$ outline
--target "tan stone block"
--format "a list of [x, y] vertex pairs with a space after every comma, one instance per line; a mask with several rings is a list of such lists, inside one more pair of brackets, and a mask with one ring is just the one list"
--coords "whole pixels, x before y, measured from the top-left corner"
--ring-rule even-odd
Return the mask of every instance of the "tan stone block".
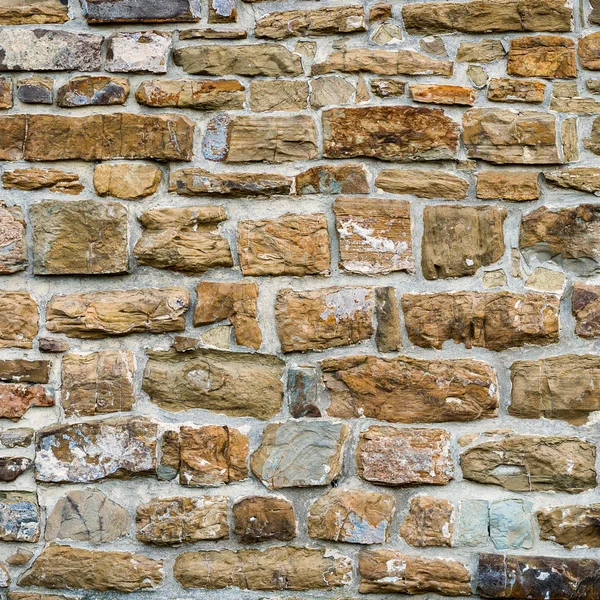
[[440, 546], [451, 546], [453, 537], [454, 529], [455, 512], [452, 503], [447, 499], [425, 496], [416, 496], [411, 499], [409, 511], [400, 529], [400, 534], [409, 545], [417, 547]]
[[28, 262], [26, 234], [26, 225], [21, 208], [18, 206], [8, 206], [0, 199], [0, 275], [7, 275], [25, 270]]
[[375, 337], [377, 348], [380, 352], [393, 352], [397, 351], [402, 347], [400, 314], [398, 306], [398, 300], [395, 291], [393, 287], [377, 287], [375, 290], [375, 310], [377, 323], [377, 327]]
[[2, 176], [2, 180], [4, 188], [9, 189], [18, 189], [27, 191], [31, 191], [41, 189], [47, 189], [51, 192], [73, 195], [77, 195], [83, 191], [84, 187], [80, 182], [78, 174], [70, 173], [55, 169], [45, 169], [29, 168], [27, 169], [17, 169], [10, 171], [5, 171]]
[[507, 74], [523, 77], [561, 78], [574, 78], [577, 74], [577, 68], [574, 41], [568, 37], [542, 35], [512, 39], [508, 55]]
[[284, 498], [273, 496], [251, 496], [237, 501], [233, 507], [233, 514], [235, 534], [241, 543], [254, 543], [274, 540], [283, 541], [288, 541], [296, 537], [296, 523], [293, 504]]
[[456, 55], [456, 62], [481, 63], [489, 63], [504, 58], [506, 51], [500, 40], [489, 40], [485, 39], [477, 42], [460, 42]]
[[123, 163], [109, 164], [103, 163], [96, 166], [94, 172], [94, 185], [96, 192], [99, 196], [110, 196], [122, 199], [139, 199], [154, 194], [157, 190], [162, 177], [162, 172], [157, 166], [134, 163]]
[[38, 305], [31, 295], [24, 291], [8, 291], [0, 290], [0, 348], [32, 348], [33, 340], [38, 335]]
[[458, 200], [466, 197], [469, 185], [468, 181], [457, 175], [440, 170], [394, 169], [385, 169], [380, 171], [375, 180], [376, 187], [390, 193], [399, 194], [410, 194], [424, 198], [440, 198]]
[[488, 170], [477, 172], [477, 179], [476, 196], [480, 199], [497, 199], [511, 201], [530, 201], [539, 199], [540, 195], [540, 188], [538, 180], [539, 176], [538, 172], [526, 171], [494, 171]]
[[280, 80], [255, 80], [250, 83], [250, 109], [257, 112], [280, 111], [299, 111], [307, 108], [309, 92], [308, 83], [304, 81], [290, 80], [278, 79]]
[[540, 528], [540, 539], [554, 542], [570, 549], [577, 547], [594, 548], [600, 548], [600, 531], [598, 527], [598, 522], [600, 518], [600, 504], [564, 506], [543, 508], [536, 513], [537, 520]]
[[546, 84], [542, 82], [521, 80], [508, 78], [492, 78], [489, 83], [487, 97], [489, 101], [502, 102], [517, 102], [540, 103], [544, 101]]
[[451, 105], [460, 105], [473, 106], [476, 98], [476, 90], [465, 86], [430, 84], [410, 84], [409, 91], [411, 97], [415, 102]]
[[544, 176], [545, 180], [552, 185], [567, 189], [572, 189], [592, 193], [596, 195], [600, 195], [600, 168], [594, 167], [574, 167], [551, 171], [545, 171]]
[[[0, 77], [0, 109], [8, 109], [12, 108], [13, 104], [13, 84], [12, 80], [4, 77]], [[1, 12], [1, 6], [0, 9]]]
[[0, 25], [14, 25], [37, 24], [63, 23], [69, 20], [68, 11], [68, 5], [59, 0], [22, 0], [18, 4], [11, 0], [0, 0]]
[[343, 194], [365, 194], [369, 192], [369, 186], [366, 168], [359, 164], [351, 164], [335, 165], [331, 164], [313, 167], [297, 175], [295, 181], [297, 194], [307, 195], [312, 194], [328, 194], [332, 195]]
[[578, 46], [578, 54], [581, 65], [583, 68], [591, 70], [600, 70], [600, 32], [594, 32], [579, 39]]
[[326, 106], [347, 104], [356, 90], [354, 85], [343, 77], [333, 76], [327, 76], [325, 77], [318, 77], [311, 80], [310, 85], [311, 89], [310, 96], [310, 104], [313, 109], [321, 108]]

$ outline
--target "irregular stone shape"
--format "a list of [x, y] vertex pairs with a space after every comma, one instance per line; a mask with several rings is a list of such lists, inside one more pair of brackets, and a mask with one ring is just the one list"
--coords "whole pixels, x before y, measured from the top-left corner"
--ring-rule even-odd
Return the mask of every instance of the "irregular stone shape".
[[199, 20], [192, 12], [189, 0], [170, 0], [166, 3], [162, 0], [145, 0], [142, 4], [136, 0], [82, 0], [85, 16], [89, 24], [106, 23], [122, 23], [129, 22], [133, 23], [170, 22], [190, 22]]
[[237, 21], [237, 15], [236, 0], [211, 0], [209, 3], [208, 23], [231, 23]]
[[127, 272], [129, 267], [128, 238], [129, 230], [127, 212], [124, 206], [118, 203], [90, 200], [64, 201], [50, 200], [32, 204], [29, 213], [33, 228], [33, 268], [36, 275], [97, 274], [115, 274]]
[[194, 206], [182, 208], [159, 208], [143, 213], [139, 219], [144, 229], [134, 248], [134, 254], [140, 264], [160, 269], [170, 269], [190, 274], [201, 274], [213, 268], [234, 266], [228, 239], [218, 231], [219, 224], [227, 219], [225, 211], [221, 206]]
[[576, 322], [575, 329], [575, 333], [579, 336], [586, 338], [594, 338], [600, 336], [600, 286], [588, 285], [579, 282], [575, 282], [573, 286], [572, 303], [572, 311]]
[[498, 270], [489, 271], [482, 273], [482, 284], [485, 289], [500, 287], [505, 287], [507, 283], [506, 274], [503, 269], [496, 269]]
[[259, 112], [280, 111], [298, 111], [307, 108], [309, 92], [308, 83], [304, 81], [290, 80], [255, 80], [250, 83], [250, 110]]
[[539, 199], [540, 195], [540, 188], [538, 180], [538, 173], [530, 171], [509, 171], [505, 170], [497, 171], [486, 170], [477, 173], [476, 197], [480, 199], [494, 199], [512, 201], [530, 201]]
[[449, 105], [459, 105], [474, 106], [476, 95], [476, 91], [470, 87], [453, 85], [427, 84], [410, 84], [409, 91], [411, 97], [415, 102], [440, 104]]
[[176, 478], [180, 470], [181, 456], [181, 439], [178, 431], [170, 430], [166, 430], [162, 436], [160, 446], [160, 451], [159, 462], [157, 466], [157, 478], [160, 480], [170, 481]]
[[176, 65], [180, 66], [188, 73], [198, 75], [209, 75], [213, 76], [228, 75], [277, 77], [296, 77], [303, 74], [302, 64], [300, 56], [291, 52], [283, 45], [271, 43], [263, 43], [247, 45], [227, 45], [221, 44], [190, 46], [173, 50], [173, 59]]
[[363, 550], [359, 554], [360, 593], [377, 593], [396, 592], [410, 594], [423, 594], [429, 592], [450, 596], [467, 595], [472, 594], [470, 585], [471, 577], [468, 568], [461, 563], [453, 560], [420, 557], [407, 555], [397, 550], [383, 550]]
[[328, 348], [355, 344], [370, 338], [373, 333], [372, 321], [374, 306], [372, 290], [364, 287], [332, 287], [306, 291], [296, 291], [288, 288], [280, 290], [277, 295], [275, 313], [278, 333], [283, 353], [311, 350], [322, 350]]
[[497, 292], [470, 292], [466, 291], [432, 294], [406, 294], [401, 298], [408, 338], [419, 347], [441, 349], [444, 343], [451, 339], [458, 344], [463, 343], [466, 348], [481, 347], [496, 351], [531, 345], [542, 346], [558, 342], [558, 323], [559, 299], [556, 295], [530, 292], [521, 294], [504, 291]]
[[149, 359], [145, 369], [142, 387], [152, 401], [165, 410], [178, 411], [198, 408], [220, 412], [232, 416], [248, 416], [266, 420], [278, 413], [284, 400], [282, 379], [284, 366], [282, 359], [269, 355], [225, 352], [200, 348], [186, 352], [147, 350]]
[[452, 277], [473, 276], [480, 267], [492, 265], [502, 258], [505, 250], [503, 228], [506, 210], [491, 206], [458, 206], [436, 205], [425, 207], [423, 213], [422, 257], [421, 264], [424, 277], [429, 280]]
[[212, 173], [200, 168], [189, 168], [170, 172], [170, 178], [169, 191], [184, 196], [248, 197], [261, 196], [286, 195], [291, 194], [293, 178], [280, 174], [239, 172], [221, 173]]
[[106, 62], [105, 69], [110, 72], [146, 72], [163, 74], [167, 72], [167, 63], [172, 41], [172, 35], [169, 31], [154, 31], [132, 32], [122, 32], [112, 33], [107, 40]]
[[489, 83], [488, 88], [487, 97], [489, 101], [502, 102], [517, 102], [540, 103], [544, 101], [546, 85], [545, 83], [536, 81], [525, 81], [516, 79], [504, 78], [492, 78]]
[[40, 512], [36, 494], [29, 492], [20, 492], [6, 491], [0, 493], [0, 541], [5, 542], [38, 542], [40, 535]]
[[16, 189], [29, 191], [41, 189], [47, 189], [51, 192], [73, 195], [77, 195], [83, 191], [84, 187], [80, 182], [78, 174], [70, 173], [55, 169], [34, 169], [16, 169], [12, 171], [5, 171], [2, 176], [2, 182], [5, 189]]
[[323, 416], [321, 397], [316, 370], [314, 367], [288, 367], [287, 390], [288, 404], [291, 416], [295, 418], [309, 417], [316, 418]]
[[53, 89], [54, 81], [52, 78], [37, 76], [38, 75], [19, 80], [17, 83], [17, 98], [22, 102], [28, 104], [53, 104]]
[[7, 483], [14, 481], [21, 475], [30, 469], [33, 465], [33, 461], [27, 457], [10, 456], [8, 457], [0, 457], [0, 482]]
[[154, 194], [157, 190], [162, 177], [162, 171], [154, 165], [131, 163], [124, 163], [110, 164], [102, 163], [95, 166], [93, 180], [96, 193], [100, 196], [112, 196], [120, 199], [137, 200]]
[[68, 11], [68, 4], [58, 0], [22, 0], [17, 4], [12, 0], [0, 0], [0, 25], [14, 25], [37, 24], [63, 23], [69, 20]]
[[540, 539], [552, 541], [569, 549], [578, 548], [600, 548], [600, 504], [564, 506], [549, 508], [543, 508], [536, 513], [537, 520], [540, 528]]
[[600, 102], [590, 98], [576, 96], [566, 97], [558, 97], [553, 94], [550, 104], [550, 109], [558, 112], [573, 113], [583, 115], [600, 114]]
[[513, 163], [519, 164], [561, 163], [556, 142], [556, 129], [555, 116], [544, 112], [528, 111], [516, 111], [500, 109], [474, 108], [466, 111], [463, 116], [463, 139], [469, 158], [476, 158], [499, 164]]
[[133, 355], [130, 351], [122, 350], [106, 350], [88, 354], [67, 354], [63, 357], [62, 366], [62, 398], [61, 403], [66, 417], [79, 416], [90, 416], [131, 410], [135, 400], [133, 387], [134, 367], [134, 360]]
[[384, 22], [392, 18], [393, 16], [392, 12], [393, 8], [391, 3], [379, 3], [372, 5], [369, 9], [369, 22], [372, 23], [380, 22]]
[[7, 383], [0, 383], [0, 417], [14, 421], [18, 421], [31, 407], [47, 407], [54, 406], [55, 400], [52, 394], [48, 393], [46, 389], [41, 385], [37, 384]]
[[546, 0], [533, 4], [528, 0], [479, 0], [462, 3], [443, 2], [403, 5], [402, 16], [407, 32], [412, 35], [421, 35], [457, 32], [472, 33], [483, 33], [521, 31], [544, 31], [565, 32], [571, 29], [572, 8], [561, 0]]
[[103, 37], [94, 35], [72, 32], [60, 29], [13, 29], [5, 27], [0, 30], [0, 71], [98, 71], [102, 70], [101, 61], [101, 50]]
[[350, 559], [342, 556], [326, 556], [327, 552], [324, 548], [307, 548], [288, 546], [279, 546], [262, 550], [232, 550], [187, 552], [177, 557], [174, 567], [175, 579], [185, 588], [221, 589], [233, 586], [241, 589], [258, 590], [284, 590], [329, 589], [341, 586], [350, 582], [352, 569]]
[[541, 35], [512, 39], [508, 55], [507, 74], [524, 77], [561, 78], [572, 78], [577, 76], [577, 65], [573, 40], [568, 37]]
[[580, 63], [583, 68], [591, 70], [600, 70], [600, 34], [597, 32], [581, 37], [578, 43], [578, 54]]
[[510, 415], [520, 418], [536, 418], [563, 419], [574, 425], [582, 425], [586, 423], [591, 412], [600, 411], [600, 393], [595, 379], [600, 376], [600, 361], [595, 355], [576, 355], [572, 354], [545, 358], [535, 361], [516, 361], [511, 365], [512, 401], [508, 409]]
[[341, 77], [331, 76], [333, 77], [319, 77], [311, 80], [310, 104], [313, 109], [317, 109], [326, 106], [343, 104], [347, 104], [355, 92], [355, 88], [353, 84]]
[[32, 348], [33, 340], [38, 334], [38, 307], [36, 302], [28, 292], [16, 291], [6, 291], [0, 290], [0, 348]]
[[423, 360], [405, 357], [383, 358], [372, 356], [351, 356], [342, 358], [327, 359], [321, 362], [324, 383], [330, 393], [331, 401], [327, 411], [328, 415], [342, 419], [363, 417], [392, 422], [407, 423], [423, 422], [464, 421], [495, 417], [498, 413], [498, 385], [494, 372], [486, 363], [470, 359], [438, 360]]
[[593, 600], [595, 592], [600, 562], [587, 558], [554, 558], [539, 556], [507, 556], [503, 554], [480, 553], [477, 581], [477, 593], [484, 597], [541, 600], [547, 597], [556, 597], [566, 600]]
[[323, 156], [329, 158], [366, 157], [392, 161], [436, 160], [455, 158], [457, 148], [459, 126], [440, 109], [420, 108], [409, 106], [373, 106], [357, 108], [336, 108], [327, 110], [322, 112], [323, 138]]
[[531, 519], [532, 506], [530, 502], [519, 499], [496, 500], [489, 504], [489, 525], [490, 537], [496, 549], [501, 550], [524, 548], [531, 548], [533, 544], [533, 531]]
[[596, 453], [596, 446], [577, 437], [525, 435], [512, 435], [503, 439], [479, 444], [465, 451], [460, 458], [464, 478], [479, 483], [497, 484], [512, 491], [526, 491], [549, 490], [579, 493], [596, 486], [596, 473], [594, 468]]
[[17, 550], [6, 559], [6, 564], [10, 566], [23, 566], [27, 564], [33, 557], [34, 553], [28, 550], [21, 548], [17, 548]]
[[343, 5], [307, 10], [295, 10], [270, 13], [258, 19], [256, 23], [255, 36], [259, 38], [282, 39], [292, 37], [319, 36], [343, 33], [352, 33], [366, 31], [366, 22], [364, 10], [362, 5]]
[[[592, 127], [589, 138], [584, 138], [583, 141], [584, 146], [592, 152], [596, 154], [600, 154], [600, 118], [595, 118], [592, 124]], [[575, 134], [573, 142], [576, 147], [578, 142], [576, 125], [574, 131]], [[576, 158], [570, 160], [578, 160], [577, 156]], [[563, 131], [563, 140], [565, 136]]]
[[81, 76], [72, 79], [58, 89], [56, 101], [58, 106], [63, 107], [100, 106], [109, 105], [123, 105], [128, 98], [130, 89], [128, 80], [120, 77], [98, 76]]
[[220, 485], [243, 480], [248, 477], [248, 437], [236, 429], [225, 426], [208, 425], [202, 427], [182, 426], [180, 430], [181, 448], [181, 460], [179, 480], [180, 485], [195, 487]]
[[390, 193], [399, 194], [411, 194], [423, 198], [442, 198], [456, 200], [465, 198], [469, 187], [469, 182], [465, 179], [456, 175], [439, 170], [399, 169], [384, 169], [378, 173], [375, 182], [376, 187]]
[[113, 477], [118, 478], [153, 474], [156, 469], [156, 452], [157, 424], [145, 418], [134, 417], [130, 418], [116, 418], [82, 423], [54, 425], [37, 431], [36, 463], [36, 481], [58, 483], [85, 483]]
[[13, 84], [12, 80], [4, 77], [0, 77], [0, 109], [8, 109], [12, 108], [13, 104]]
[[563, 288], [566, 278], [564, 273], [540, 267], [536, 267], [527, 278], [525, 283], [525, 287], [540, 291], [550, 291], [561, 292]]
[[43, 360], [11, 359], [9, 360], [0, 360], [0, 381], [4, 381], [16, 383], [49, 383], [50, 361]]
[[237, 501], [233, 507], [234, 530], [239, 542], [249, 544], [273, 540], [288, 541], [296, 537], [296, 522], [293, 504], [284, 498], [272, 496], [263, 497], [259, 496], [251, 496]]
[[308, 521], [308, 535], [313, 538], [342, 542], [365, 544], [385, 543], [389, 536], [389, 530], [395, 509], [395, 498], [389, 494], [356, 490], [333, 489], [318, 498], [309, 508]]
[[24, 592], [8, 592], [8, 600], [70, 600], [70, 598], [62, 595], [46, 594], [30, 593]]
[[225, 113], [212, 119], [208, 124], [202, 144], [203, 155], [207, 160], [232, 163], [245, 162], [262, 162], [277, 163], [300, 160], [309, 160], [317, 158], [318, 151], [316, 130], [313, 118], [305, 114], [288, 116], [258, 116], [248, 115], [229, 117]]
[[519, 240], [519, 246], [528, 263], [534, 259], [552, 262], [583, 276], [590, 276], [599, 269], [600, 255], [600, 243], [598, 239], [600, 232], [600, 210], [593, 204], [583, 204], [578, 206], [552, 210], [544, 206], [522, 217]]
[[380, 45], [393, 44], [397, 44], [401, 42], [403, 38], [403, 32], [400, 26], [389, 23], [384, 23], [377, 27], [371, 36], [371, 41]]
[[253, 348], [257, 350], [261, 345], [262, 337], [257, 318], [258, 285], [254, 282], [214, 282], [202, 281], [196, 288], [197, 300], [193, 317], [193, 323], [195, 327], [215, 323], [229, 319], [233, 326], [236, 342], [239, 345]]
[[349, 429], [347, 425], [325, 421], [308, 420], [304, 421], [289, 420], [281, 423], [269, 423], [263, 431], [261, 445], [251, 456], [251, 470], [265, 486], [276, 489], [292, 487], [301, 487], [329, 485], [340, 475], [342, 468], [344, 446], [349, 436]]
[[363, 165], [346, 164], [344, 165], [322, 165], [311, 168], [301, 173], [296, 176], [296, 193], [304, 195], [319, 194], [365, 194], [369, 192], [369, 187], [366, 170]]
[[386, 78], [376, 78], [371, 80], [371, 92], [377, 96], [384, 98], [401, 96], [405, 93], [406, 83], [404, 82]]
[[130, 527], [130, 517], [127, 510], [111, 500], [108, 496], [98, 490], [92, 489], [85, 490], [75, 490], [60, 498], [49, 515], [46, 523], [45, 538], [48, 542], [57, 539], [63, 540], [84, 541], [94, 544], [109, 543], [128, 535]]
[[26, 230], [26, 225], [21, 208], [18, 206], [8, 206], [0, 199], [0, 275], [6, 275], [26, 270], [28, 261], [27, 253]]
[[108, 591], [129, 592], [157, 587], [163, 580], [163, 561], [151, 559], [145, 556], [128, 552], [106, 552], [75, 548], [68, 546], [52, 545], [45, 548], [36, 559], [31, 568], [18, 579], [18, 586], [36, 586], [48, 588], [63, 588]]
[[478, 546], [487, 542], [489, 534], [489, 511], [488, 502], [484, 500], [462, 500], [459, 505], [458, 518], [453, 540], [453, 546]]
[[35, 431], [31, 428], [11, 428], [0, 431], [0, 447], [6, 448], [23, 447], [28, 447], [32, 442]]
[[479, 63], [490, 63], [503, 58], [506, 54], [503, 44], [500, 40], [489, 40], [485, 39], [477, 42], [461, 42], [456, 53], [456, 62]]
[[437, 75], [449, 77], [453, 72], [453, 63], [449, 61], [433, 59], [416, 51], [403, 49], [394, 51], [365, 48], [350, 48], [332, 52], [324, 62], [312, 64], [311, 75], [323, 75], [336, 71], [348, 73], [366, 72], [381, 75]]
[[139, 505], [136, 510], [136, 539], [142, 543], [158, 545], [176, 545], [184, 543], [194, 543], [204, 540], [214, 540], [227, 538], [229, 533], [229, 526], [227, 521], [229, 500], [224, 496], [202, 496], [197, 498], [179, 497], [160, 499], [154, 499], [148, 503]]
[[388, 426], [372, 426], [360, 434], [356, 455], [358, 474], [362, 479], [378, 485], [399, 486], [424, 485], [424, 484], [445, 485], [454, 477], [454, 466], [450, 453], [450, 434], [444, 430], [411, 428], [401, 429]]
[[478, 65], [469, 65], [467, 69], [466, 73], [468, 77], [476, 88], [480, 89], [486, 86], [489, 78], [486, 70], [482, 67]]
[[554, 171], [544, 171], [544, 177], [546, 181], [555, 186], [567, 189], [571, 189], [588, 192], [600, 196], [600, 169], [593, 167], [573, 167]]
[[61, 353], [67, 352], [70, 348], [70, 344], [64, 340], [52, 338], [39, 338], [38, 345], [40, 352]]
[[154, 107], [164, 107], [191, 108], [201, 110], [234, 110], [243, 109], [246, 97], [244, 85], [236, 80], [203, 80], [181, 79], [173, 80], [155, 79], [142, 82], [136, 92], [136, 99], [139, 104]]
[[375, 289], [375, 308], [377, 324], [377, 328], [375, 336], [377, 348], [381, 352], [394, 352], [399, 350], [402, 346], [400, 313], [398, 307], [398, 301], [394, 287], [379, 287]]
[[0, 116], [0, 160], [22, 160], [24, 155], [25, 140], [27, 128], [27, 116], [21, 115]]
[[453, 538], [455, 513], [452, 503], [445, 499], [426, 496], [416, 496], [411, 499], [409, 511], [400, 529], [400, 534], [409, 545], [417, 547], [438, 546], [451, 546]]
[[202, 39], [226, 39], [231, 40], [244, 39], [248, 37], [247, 30], [219, 30], [209, 27], [207, 28], [198, 28], [183, 30], [179, 30], [179, 40]]
[[406, 201], [358, 197], [342, 197], [336, 199], [333, 206], [336, 217], [336, 226], [339, 239], [341, 266], [345, 271], [366, 275], [382, 275], [397, 271], [415, 272], [415, 268], [412, 250], [410, 203]]

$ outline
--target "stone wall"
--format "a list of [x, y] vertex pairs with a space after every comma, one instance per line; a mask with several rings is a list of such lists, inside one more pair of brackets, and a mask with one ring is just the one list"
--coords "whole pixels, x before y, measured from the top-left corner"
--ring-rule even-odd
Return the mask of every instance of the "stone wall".
[[600, 203], [600, 76], [600, 1], [522, 0], [411, 1], [79, 0], [0, 0], [0, 596], [3, 600], [384, 599], [403, 594], [544, 600], [600, 599], [600, 503], [597, 450], [600, 439]]

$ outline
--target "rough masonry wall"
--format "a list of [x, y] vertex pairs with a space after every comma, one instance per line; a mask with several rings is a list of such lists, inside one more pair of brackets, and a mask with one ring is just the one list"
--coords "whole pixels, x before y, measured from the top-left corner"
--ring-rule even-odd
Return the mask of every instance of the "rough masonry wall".
[[402, 594], [543, 600], [600, 599], [600, 503], [597, 450], [600, 439], [600, 203], [600, 24], [599, 1], [525, 0], [408, 1], [80, 0], [0, 0], [0, 597], [4, 600], [134, 600], [383, 599]]

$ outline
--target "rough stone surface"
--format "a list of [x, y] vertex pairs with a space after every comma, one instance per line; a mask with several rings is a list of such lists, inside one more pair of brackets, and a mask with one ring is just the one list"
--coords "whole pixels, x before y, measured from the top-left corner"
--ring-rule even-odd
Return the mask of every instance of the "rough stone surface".
[[47, 407], [54, 406], [55, 402], [54, 397], [42, 385], [34, 384], [35, 385], [16, 383], [0, 383], [0, 418], [8, 419], [14, 421], [18, 421], [31, 407]]
[[592, 193], [596, 195], [600, 195], [600, 169], [593, 167], [575, 167], [552, 171], [544, 171], [544, 179], [550, 184], [561, 188], [570, 189]]
[[516, 102], [539, 103], [544, 101], [546, 85], [542, 82], [534, 81], [526, 81], [517, 79], [505, 78], [494, 78], [489, 81], [487, 98], [491, 101], [498, 102]]
[[159, 0], [150, 0], [140, 3], [135, 0], [83, 0], [82, 4], [85, 10], [85, 15], [89, 23], [102, 23], [177, 22], [198, 21], [197, 17], [193, 14], [190, 0], [170, 0], [166, 2]]
[[600, 528], [599, 524], [600, 514], [600, 504], [592, 504], [587, 506], [561, 506], [554, 508], [543, 508], [536, 513], [537, 520], [540, 530], [540, 538], [554, 542], [570, 549], [581, 547], [586, 548], [600, 548]]
[[477, 183], [476, 192], [477, 198], [484, 199], [498, 199], [510, 201], [526, 201], [537, 200], [540, 196], [540, 189], [537, 173], [528, 171], [500, 171], [486, 170], [480, 171], [477, 175]]
[[451, 546], [453, 538], [455, 513], [452, 503], [445, 499], [425, 496], [415, 496], [410, 503], [409, 512], [400, 529], [400, 535], [409, 545], [417, 547], [438, 546]]
[[375, 337], [377, 348], [380, 352], [394, 352], [399, 350], [402, 346], [401, 320], [397, 296], [393, 287], [379, 287], [375, 289], [375, 314], [377, 322], [377, 326]]
[[507, 71], [509, 75], [524, 77], [563, 78], [571, 78], [576, 77], [577, 71], [576, 58], [574, 46], [574, 41], [567, 37], [542, 35], [540, 36], [530, 36], [511, 40], [508, 56]]
[[5, 483], [9, 483], [15, 480], [32, 467], [33, 461], [27, 457], [13, 456], [8, 457], [0, 457], [0, 482]]
[[453, 541], [453, 546], [478, 546], [487, 542], [489, 533], [489, 511], [488, 502], [484, 500], [462, 500], [459, 504], [458, 516]]
[[439, 170], [395, 169], [385, 169], [379, 172], [375, 181], [375, 186], [384, 191], [396, 194], [411, 194], [421, 198], [442, 198], [452, 200], [459, 200], [466, 197], [469, 185], [467, 180], [457, 175]]
[[234, 504], [233, 509], [234, 530], [239, 542], [246, 544], [275, 540], [282, 541], [292, 540], [296, 535], [296, 522], [293, 504], [284, 498], [273, 496], [251, 496], [240, 500]]
[[28, 262], [26, 236], [26, 225], [21, 208], [17, 206], [7, 206], [4, 202], [0, 200], [0, 275], [5, 275], [14, 273], [25, 270]]
[[54, 82], [51, 78], [39, 76], [33, 76], [27, 78], [18, 80], [17, 85], [17, 98], [22, 102], [28, 104], [53, 104], [53, 86]]
[[107, 196], [130, 200], [137, 200], [154, 194], [157, 190], [162, 178], [162, 172], [157, 166], [133, 163], [121, 163], [111, 164], [101, 163], [95, 167], [93, 180], [96, 193], [100, 196]]
[[508, 500], [498, 500], [490, 503], [489, 510], [490, 537], [496, 549], [501, 550], [524, 548], [531, 548], [533, 544], [532, 506], [529, 501], [518, 499], [510, 499]]
[[168, 32], [158, 31], [115, 33], [110, 36], [107, 41], [106, 60], [105, 69], [110, 72], [121, 72], [166, 73], [168, 56], [171, 46], [172, 34]]
[[67, 83], [59, 88], [57, 92], [56, 102], [58, 106], [69, 108], [88, 106], [98, 106], [119, 105], [124, 104], [128, 97], [130, 89], [128, 80], [121, 77], [95, 76], [84, 76], [73, 78]]
[[17, 4], [12, 0], [0, 0], [0, 25], [48, 24], [53, 23], [63, 23], [69, 20], [68, 11], [68, 5], [60, 0], [23, 0]]
[[78, 174], [65, 172], [57, 169], [35, 169], [17, 169], [10, 171], [5, 171], [2, 176], [2, 181], [4, 189], [16, 189], [28, 191], [43, 189], [48, 189], [49, 192], [73, 195], [79, 195], [85, 187], [80, 183]]
[[38, 542], [40, 535], [40, 512], [36, 495], [35, 493], [27, 492], [6, 492], [0, 492], [0, 541], [5, 542]]
[[16, 292], [0, 290], [0, 348], [32, 348], [33, 340], [38, 334], [38, 305], [29, 292]]
[[576, 335], [586, 338], [592, 338], [600, 336], [600, 287], [576, 282], [573, 287], [572, 308], [573, 314], [576, 320], [575, 331]]
[[359, 164], [346, 165], [336, 165], [332, 164], [313, 167], [297, 175], [295, 179], [296, 193], [304, 195], [321, 194], [366, 194], [369, 190], [369, 184], [367, 180], [367, 173], [364, 166]]

